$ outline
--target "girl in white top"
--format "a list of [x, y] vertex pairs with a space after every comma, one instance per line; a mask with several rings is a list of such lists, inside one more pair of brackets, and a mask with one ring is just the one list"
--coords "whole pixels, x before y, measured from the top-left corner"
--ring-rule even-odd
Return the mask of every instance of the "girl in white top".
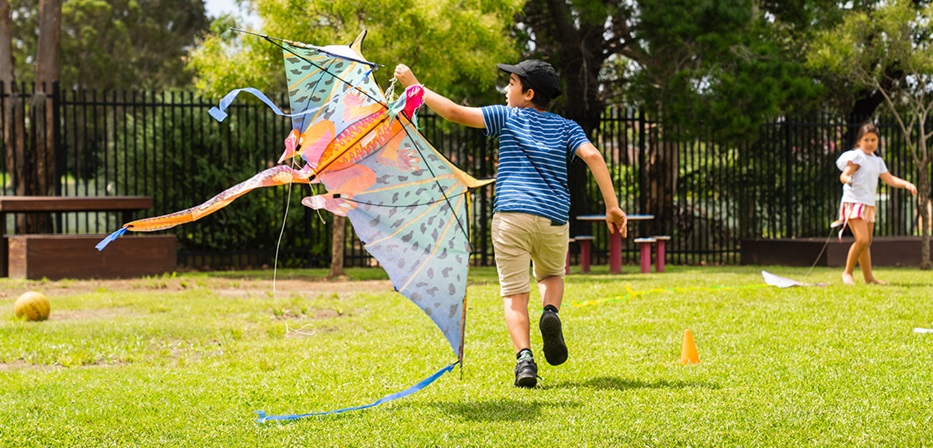
[[842, 275], [843, 284], [854, 285], [853, 273], [856, 262], [860, 264], [865, 283], [872, 284], [885, 284], [872, 275], [870, 250], [875, 222], [875, 206], [878, 178], [891, 187], [908, 189], [915, 196], [917, 192], [915, 185], [889, 173], [883, 160], [876, 152], [879, 141], [879, 130], [873, 123], [865, 123], [859, 129], [856, 148], [842, 154], [837, 160], [837, 166], [841, 171], [840, 180], [844, 185], [838, 221], [833, 223], [833, 227], [841, 225], [850, 228], [855, 239], [847, 255], [845, 270]]

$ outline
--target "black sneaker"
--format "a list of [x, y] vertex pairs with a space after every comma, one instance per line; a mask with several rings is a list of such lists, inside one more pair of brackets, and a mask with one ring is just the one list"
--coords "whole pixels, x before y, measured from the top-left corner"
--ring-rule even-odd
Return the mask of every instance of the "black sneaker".
[[558, 365], [564, 363], [568, 356], [568, 351], [562, 333], [561, 322], [556, 312], [545, 309], [540, 319], [539, 325], [543, 341], [543, 352], [548, 363], [552, 365]]
[[525, 388], [535, 388], [537, 381], [537, 366], [533, 359], [529, 357], [518, 361], [515, 368], [515, 386]]

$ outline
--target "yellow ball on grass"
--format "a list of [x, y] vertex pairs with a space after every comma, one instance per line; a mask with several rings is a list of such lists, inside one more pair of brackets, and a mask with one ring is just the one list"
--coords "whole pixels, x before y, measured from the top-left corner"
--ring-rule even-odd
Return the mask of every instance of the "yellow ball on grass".
[[28, 291], [20, 296], [16, 301], [14, 305], [14, 313], [17, 318], [32, 321], [39, 321], [46, 320], [50, 313], [50, 304], [47, 298], [41, 293], [34, 291]]

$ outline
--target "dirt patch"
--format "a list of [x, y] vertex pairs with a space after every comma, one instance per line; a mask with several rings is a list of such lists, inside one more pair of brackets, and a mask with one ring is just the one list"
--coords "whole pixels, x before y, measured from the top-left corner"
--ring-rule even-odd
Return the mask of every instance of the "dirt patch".
[[42, 371], [53, 370], [57, 368], [56, 366], [31, 364], [21, 360], [5, 363], [0, 363], [0, 372], [34, 371]]
[[116, 308], [97, 308], [95, 309], [63, 310], [57, 310], [49, 315], [49, 320], [80, 320], [103, 319], [111, 319], [119, 317], [127, 317], [139, 314], [124, 309]]
[[155, 290], [178, 291], [193, 289], [209, 289], [222, 297], [240, 298], [251, 297], [286, 297], [292, 294], [352, 294], [362, 292], [372, 292], [393, 291], [390, 280], [362, 280], [333, 281], [288, 279], [275, 281], [263, 279], [236, 279], [217, 277], [183, 277], [159, 277], [135, 279], [96, 280], [24, 281], [15, 280], [0, 282], [0, 298], [9, 298], [14, 299], [26, 291], [39, 291], [49, 297], [109, 291]]

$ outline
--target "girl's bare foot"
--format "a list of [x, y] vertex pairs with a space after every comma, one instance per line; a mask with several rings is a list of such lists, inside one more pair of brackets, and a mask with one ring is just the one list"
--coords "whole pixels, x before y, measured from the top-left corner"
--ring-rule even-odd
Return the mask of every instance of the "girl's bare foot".
[[855, 285], [855, 283], [852, 274], [850, 274], [845, 272], [842, 274], [842, 278], [843, 284], [848, 285]]
[[866, 284], [870, 284], [887, 285], [888, 283], [875, 278], [872, 278], [865, 281]]

